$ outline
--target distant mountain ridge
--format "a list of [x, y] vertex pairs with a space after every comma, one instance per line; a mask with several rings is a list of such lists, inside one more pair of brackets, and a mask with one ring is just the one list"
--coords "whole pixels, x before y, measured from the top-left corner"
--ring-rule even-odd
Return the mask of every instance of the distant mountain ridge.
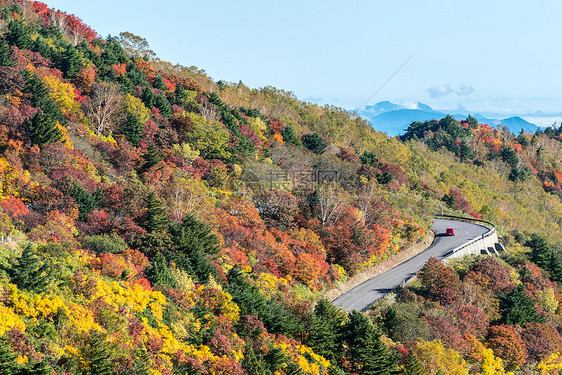
[[432, 109], [430, 106], [419, 102], [415, 103], [415, 108], [393, 103], [389, 101], [382, 101], [373, 105], [367, 106], [358, 112], [359, 115], [370, 121], [374, 129], [385, 132], [390, 136], [394, 136], [402, 134], [412, 121], [426, 121], [434, 119], [440, 119], [450, 114], [458, 120], [465, 119], [470, 114], [476, 118], [480, 123], [486, 123], [492, 126], [502, 125], [508, 127], [510, 131], [516, 134], [522, 129], [527, 132], [533, 133], [538, 129], [537, 125], [517, 116], [502, 119], [488, 118], [478, 113], [472, 113], [464, 111], [461, 113], [454, 113], [460, 111], [441, 111]]

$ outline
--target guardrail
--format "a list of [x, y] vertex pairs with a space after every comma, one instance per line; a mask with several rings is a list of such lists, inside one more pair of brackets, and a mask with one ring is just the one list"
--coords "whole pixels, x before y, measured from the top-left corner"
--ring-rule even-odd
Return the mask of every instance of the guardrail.
[[490, 222], [484, 220], [460, 216], [436, 214], [435, 216], [441, 218], [448, 218], [457, 220], [461, 220], [473, 222], [479, 222], [484, 223], [490, 226], [482, 225], [490, 230], [480, 236], [475, 238], [468, 242], [452, 250], [453, 255], [454, 254], [463, 249], [470, 246], [476, 242], [484, 239], [495, 234], [498, 235], [494, 225]]

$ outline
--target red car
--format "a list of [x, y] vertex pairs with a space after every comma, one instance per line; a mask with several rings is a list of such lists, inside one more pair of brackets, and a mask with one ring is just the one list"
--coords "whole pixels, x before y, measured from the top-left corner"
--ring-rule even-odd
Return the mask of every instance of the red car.
[[453, 227], [450, 227], [446, 229], [446, 231], [445, 235], [448, 236], [455, 236], [455, 231]]

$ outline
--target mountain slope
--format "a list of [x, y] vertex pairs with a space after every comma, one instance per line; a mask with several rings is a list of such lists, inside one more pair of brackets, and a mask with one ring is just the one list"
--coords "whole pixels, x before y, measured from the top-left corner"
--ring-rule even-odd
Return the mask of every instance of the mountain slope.
[[[340, 311], [321, 298], [323, 292], [356, 273], [377, 264], [423, 238], [429, 231], [434, 214], [444, 203], [446, 212], [492, 219], [517, 251], [508, 273], [512, 282], [526, 285], [533, 303], [546, 306], [539, 314], [549, 326], [560, 320], [560, 311], [552, 307], [559, 295], [555, 246], [561, 230], [560, 171], [560, 129], [549, 128], [543, 133], [518, 136], [480, 124], [465, 125], [447, 118], [440, 132], [432, 123], [419, 123], [411, 132], [422, 136], [401, 140], [374, 131], [366, 121], [340, 108], [305, 104], [289, 92], [271, 87], [252, 89], [240, 83], [213, 82], [202, 70], [167, 63], [157, 59], [140, 37], [127, 33], [102, 39], [76, 16], [56, 11], [39, 2], [0, 1], [0, 239], [0, 366], [16, 373], [87, 374], [95, 373], [304, 374], [354, 374], [383, 368], [400, 371], [413, 352], [422, 357], [429, 345], [443, 345], [462, 369], [479, 368], [482, 349], [461, 351], [476, 342], [454, 332], [420, 332], [419, 346], [406, 332], [383, 330], [385, 318]], [[501, 296], [478, 274], [473, 280], [481, 289], [484, 328], [463, 328], [463, 332], [486, 340], [487, 327], [523, 324], [499, 320], [504, 311], [494, 310]], [[436, 318], [452, 311], [447, 303], [460, 301], [442, 287], [438, 295], [420, 293], [416, 300], [427, 298], [432, 309], [419, 314]], [[558, 348], [548, 348], [528, 363], [549, 365]], [[550, 279], [530, 264], [528, 272], [516, 267], [531, 259], [537, 262]], [[454, 318], [447, 327], [463, 327], [463, 317]], [[531, 328], [530, 338], [546, 330]], [[536, 247], [531, 257], [524, 245]], [[468, 311], [479, 307], [466, 301]], [[542, 243], [531, 232], [541, 232]]]

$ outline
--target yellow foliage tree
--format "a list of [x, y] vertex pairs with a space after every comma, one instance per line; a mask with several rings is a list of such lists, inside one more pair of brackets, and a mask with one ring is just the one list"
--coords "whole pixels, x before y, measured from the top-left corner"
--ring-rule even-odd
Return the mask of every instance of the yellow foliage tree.
[[425, 373], [429, 375], [435, 375], [440, 371], [449, 375], [468, 375], [469, 371], [465, 362], [461, 355], [455, 350], [445, 348], [441, 341], [432, 341], [428, 342], [421, 339], [417, 344], [415, 352], [423, 366]]
[[562, 371], [562, 354], [559, 352], [555, 352], [547, 358], [543, 360], [537, 365], [537, 369], [541, 375], [545, 375], [558, 374]]
[[140, 122], [142, 124], [146, 123], [150, 118], [150, 111], [144, 104], [141, 99], [138, 98], [129, 94], [124, 97], [123, 104], [123, 108], [126, 113], [135, 116]]
[[50, 95], [51, 99], [53, 99], [59, 108], [63, 113], [78, 114], [80, 109], [80, 105], [76, 102], [74, 88], [72, 84], [63, 82], [54, 76], [44, 76], [43, 79], [45, 83], [49, 86], [51, 90]]

